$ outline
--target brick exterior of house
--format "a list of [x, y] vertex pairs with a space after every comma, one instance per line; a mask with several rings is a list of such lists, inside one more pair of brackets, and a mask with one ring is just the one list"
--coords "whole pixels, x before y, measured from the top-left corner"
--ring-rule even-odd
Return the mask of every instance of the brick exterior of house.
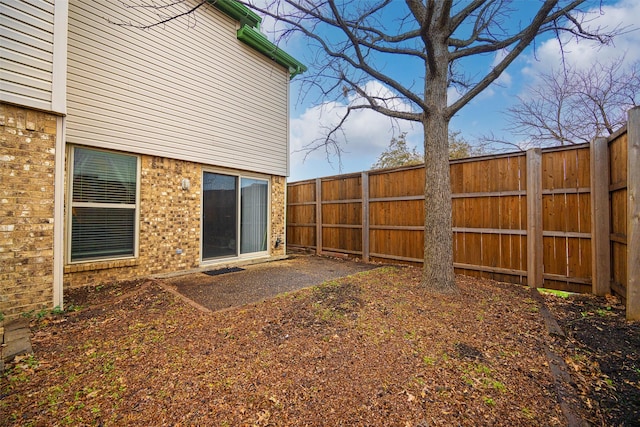
[[55, 149], [57, 128], [57, 119], [55, 115], [0, 103], [0, 242], [0, 311], [8, 319], [18, 314], [52, 307], [53, 295], [53, 248]]
[[[15, 317], [22, 313], [53, 308], [54, 188], [56, 130], [57, 116], [0, 103], [1, 146], [0, 159], [0, 259], [0, 312], [7, 318]], [[173, 159], [141, 155], [140, 187], [139, 256], [134, 259], [64, 264], [63, 289], [85, 286], [193, 270], [200, 267], [201, 199], [202, 175], [206, 165]], [[271, 258], [285, 255], [285, 203], [286, 177], [270, 176], [270, 225], [271, 241], [268, 249]], [[182, 187], [182, 179], [188, 179], [191, 185], [186, 191]], [[282, 243], [277, 248], [273, 247], [278, 237]], [[242, 173], [242, 170], [229, 170], [230, 173]]]
[[[250, 9], [232, 0], [218, 2], [198, 11], [202, 26], [169, 25], [147, 31], [124, 31], [103, 16], [119, 16], [132, 23], [150, 18], [146, 12], [131, 8], [116, 0], [74, 0], [39, 2], [15, 2], [0, 24], [14, 54], [0, 76], [0, 315], [10, 320], [20, 314], [52, 309], [64, 303], [65, 289], [236, 264], [271, 260], [285, 255], [285, 196], [288, 168], [289, 80], [307, 68], [266, 40], [256, 45], [252, 40], [260, 35], [261, 18]], [[203, 195], [203, 176], [234, 175], [237, 189], [235, 209], [243, 223], [234, 235], [232, 221], [234, 207], [219, 195], [231, 188], [215, 189]], [[268, 180], [271, 194], [266, 202], [264, 182]], [[201, 244], [209, 259], [203, 262]], [[71, 200], [72, 183], [75, 187], [75, 200]]]
[[[66, 265], [64, 271], [64, 289], [91, 285], [98, 285], [120, 280], [128, 280], [157, 275], [193, 270], [200, 267], [201, 196], [203, 165], [179, 160], [141, 155], [140, 213], [139, 257], [134, 259], [94, 262]], [[284, 255], [285, 205], [286, 177], [271, 176], [271, 231], [272, 241], [269, 252], [272, 257]], [[182, 179], [188, 179], [190, 183], [190, 190], [182, 190]], [[274, 249], [274, 243], [279, 236], [283, 244]], [[239, 170], [230, 172], [243, 172]]]

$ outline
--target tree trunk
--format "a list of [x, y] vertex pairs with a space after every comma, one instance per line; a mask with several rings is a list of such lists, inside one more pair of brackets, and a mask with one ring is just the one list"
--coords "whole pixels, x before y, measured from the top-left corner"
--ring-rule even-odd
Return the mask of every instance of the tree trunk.
[[440, 292], [451, 292], [457, 289], [453, 267], [452, 220], [452, 209], [450, 175], [448, 152], [448, 121], [437, 112], [427, 116], [424, 122], [425, 154], [425, 164], [430, 166], [425, 168], [425, 181], [424, 222], [425, 226], [424, 237], [424, 254], [423, 285], [430, 289]]
[[452, 220], [452, 209], [448, 141], [448, 123], [450, 118], [446, 115], [448, 76], [448, 53], [446, 32], [437, 30], [437, 20], [429, 27], [436, 30], [428, 36], [432, 43], [432, 61], [426, 61], [425, 100], [426, 107], [423, 118], [424, 141], [425, 176], [424, 225], [424, 252], [423, 285], [429, 289], [439, 292], [453, 292], [457, 289], [453, 267]]

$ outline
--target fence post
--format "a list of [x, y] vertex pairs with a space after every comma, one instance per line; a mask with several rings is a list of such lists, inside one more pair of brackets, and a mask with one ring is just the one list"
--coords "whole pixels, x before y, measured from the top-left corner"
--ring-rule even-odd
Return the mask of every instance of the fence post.
[[596, 138], [590, 145], [591, 208], [591, 236], [592, 258], [592, 293], [601, 296], [611, 292], [610, 283], [611, 279], [610, 230], [609, 174], [608, 138]]
[[628, 320], [640, 320], [640, 107], [635, 107], [628, 112], [627, 134], [628, 140], [627, 204], [628, 208], [627, 225], [627, 300], [626, 315]]
[[361, 201], [362, 225], [362, 258], [363, 262], [369, 262], [369, 255], [370, 251], [369, 244], [369, 177], [368, 172], [361, 172], [361, 183], [362, 197]]
[[529, 287], [537, 288], [543, 286], [543, 240], [542, 201], [542, 181], [541, 162], [542, 156], [540, 148], [533, 148], [526, 151], [527, 189], [527, 280]]
[[315, 191], [316, 203], [315, 207], [316, 233], [316, 254], [320, 255], [322, 251], [322, 187], [321, 178], [316, 178], [315, 182], [316, 186]]

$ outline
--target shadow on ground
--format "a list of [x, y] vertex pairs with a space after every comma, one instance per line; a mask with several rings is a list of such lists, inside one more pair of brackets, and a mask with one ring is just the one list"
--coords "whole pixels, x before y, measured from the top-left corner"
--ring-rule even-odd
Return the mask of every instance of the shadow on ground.
[[174, 287], [181, 294], [207, 309], [214, 311], [261, 301], [284, 293], [320, 284], [326, 281], [377, 268], [375, 264], [366, 264], [352, 261], [313, 256], [296, 255], [289, 259], [261, 264], [245, 266], [243, 271], [233, 272], [211, 276], [204, 273], [194, 273], [164, 280], [162, 281]]

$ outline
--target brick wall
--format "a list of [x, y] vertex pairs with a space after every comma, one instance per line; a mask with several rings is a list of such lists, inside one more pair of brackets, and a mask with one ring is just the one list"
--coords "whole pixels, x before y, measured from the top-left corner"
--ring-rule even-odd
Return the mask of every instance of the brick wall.
[[[8, 319], [27, 312], [53, 308], [53, 241], [55, 150], [57, 116], [0, 103], [0, 312]], [[140, 278], [152, 275], [194, 269], [200, 266], [201, 192], [202, 165], [194, 163], [151, 156], [141, 156], [140, 199], [141, 197], [139, 255], [136, 259], [66, 265], [64, 271], [64, 288]], [[271, 231], [270, 256], [285, 255], [285, 205], [286, 177], [272, 176], [271, 181]], [[189, 180], [190, 188], [186, 191], [182, 187], [183, 178]], [[279, 237], [282, 243], [275, 249], [274, 244]]]
[[[145, 273], [154, 274], [169, 271], [178, 271], [198, 267], [200, 254], [201, 183], [202, 171], [200, 165], [188, 162], [155, 157], [142, 157], [141, 201], [143, 208], [141, 218], [140, 257], [151, 265]], [[188, 179], [191, 187], [187, 190], [182, 190], [182, 179]]]
[[0, 103], [0, 310], [8, 319], [21, 313], [53, 307], [53, 234], [56, 125], [57, 116]]
[[[273, 256], [281, 256], [286, 254], [286, 249], [285, 244], [286, 240], [285, 236], [286, 222], [286, 207], [285, 203], [286, 185], [286, 177], [273, 176], [271, 182], [271, 247], [270, 251]], [[274, 247], [275, 243], [278, 238], [279, 238], [281, 242], [277, 248]]]
[[[135, 279], [156, 274], [193, 269], [199, 266], [201, 165], [182, 161], [150, 156], [141, 156], [139, 257], [135, 259], [65, 265], [64, 288], [78, 287], [90, 284], [103, 284], [111, 281]], [[182, 179], [188, 179], [191, 185], [189, 190], [182, 190]]]
[[[200, 249], [202, 165], [195, 163], [158, 157], [141, 156], [139, 257], [134, 260], [122, 260], [106, 262], [86, 263], [65, 266], [64, 288], [103, 284], [114, 281], [134, 279], [153, 275], [185, 271], [200, 267]], [[273, 243], [278, 236], [284, 241], [284, 223], [286, 178], [273, 176], [271, 180], [271, 210], [272, 222], [271, 229], [272, 239], [270, 254], [275, 256], [284, 254], [284, 243], [278, 249], [273, 249]], [[191, 187], [187, 190], [182, 190], [182, 179], [188, 179]]]

